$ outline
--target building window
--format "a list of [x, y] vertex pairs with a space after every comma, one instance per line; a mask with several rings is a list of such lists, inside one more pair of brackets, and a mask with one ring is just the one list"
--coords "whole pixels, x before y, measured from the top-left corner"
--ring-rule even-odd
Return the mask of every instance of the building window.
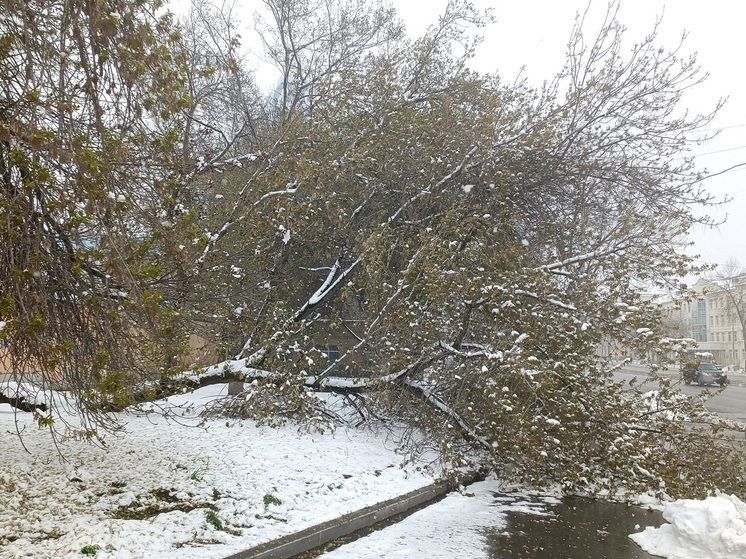
[[340, 357], [340, 352], [338, 346], [334, 345], [324, 345], [317, 348], [321, 351], [329, 361], [336, 362]]
[[705, 299], [698, 299], [695, 305], [692, 306], [691, 321], [693, 335], [696, 341], [701, 342], [707, 342], [711, 335], [708, 335], [707, 312], [707, 307]]

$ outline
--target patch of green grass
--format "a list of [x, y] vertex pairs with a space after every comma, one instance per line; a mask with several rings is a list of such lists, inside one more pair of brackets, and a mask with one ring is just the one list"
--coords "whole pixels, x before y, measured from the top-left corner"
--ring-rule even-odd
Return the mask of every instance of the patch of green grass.
[[89, 556], [95, 556], [101, 549], [102, 548], [98, 545], [88, 545], [81, 548], [80, 552], [82, 555]]
[[209, 459], [203, 459], [197, 461], [199, 465], [191, 472], [190, 477], [191, 480], [197, 482], [203, 482], [205, 474], [209, 471]]
[[217, 514], [214, 510], [208, 510], [205, 514], [205, 518], [207, 523], [217, 530], [223, 530], [223, 524], [221, 520]]
[[283, 502], [277, 497], [270, 493], [266, 493], [263, 498], [263, 503], [266, 510], [270, 505], [280, 506]]
[[131, 520], [144, 520], [158, 515], [158, 514], [176, 511], [189, 512], [198, 508], [203, 508], [214, 509], [215, 507], [210, 503], [194, 503], [186, 502], [164, 503], [159, 503], [148, 505], [143, 505], [137, 501], [129, 505], [119, 507], [112, 512], [111, 517], [116, 519]]
[[151, 491], [151, 493], [157, 500], [169, 503], [175, 503], [180, 501], [172, 492], [173, 491], [163, 488], [159, 488]]
[[287, 523], [288, 521], [287, 519], [270, 514], [256, 514], [253, 516], [257, 519], [268, 519], [278, 521], [283, 523]]

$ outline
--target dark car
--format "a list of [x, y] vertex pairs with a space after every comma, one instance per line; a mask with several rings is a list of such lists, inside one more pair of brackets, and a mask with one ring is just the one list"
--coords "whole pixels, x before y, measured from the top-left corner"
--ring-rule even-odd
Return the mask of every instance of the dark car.
[[719, 384], [722, 388], [728, 381], [727, 376], [716, 363], [702, 362], [697, 365], [692, 363], [690, 366], [682, 368], [682, 372], [685, 384], [695, 383], [701, 386], [713, 384]]

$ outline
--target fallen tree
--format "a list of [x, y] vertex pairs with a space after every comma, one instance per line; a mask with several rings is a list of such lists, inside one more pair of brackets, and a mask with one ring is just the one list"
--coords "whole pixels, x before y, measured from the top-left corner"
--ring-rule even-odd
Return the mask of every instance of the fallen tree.
[[[352, 401], [361, 418], [389, 417], [408, 425], [456, 466], [483, 462], [536, 483], [556, 481], [570, 489], [654, 491], [700, 495], [716, 486], [740, 492], [743, 482], [739, 451], [685, 431], [676, 413], [720, 426], [699, 405], [678, 399], [665, 379], [660, 384], [661, 407], [653, 412], [635, 391], [612, 381], [610, 359], [596, 355], [602, 342], [617, 341], [630, 352], [665, 352], [656, 308], [641, 298], [638, 285], [664, 288], [696, 268], [679, 243], [710, 198], [701, 186], [702, 175], [686, 155], [713, 115], [691, 115], [680, 109], [683, 94], [703, 79], [695, 60], [658, 46], [655, 32], [628, 49], [613, 4], [598, 35], [588, 41], [579, 22], [570, 39], [565, 69], [542, 90], [469, 71], [467, 63], [474, 46], [465, 27], [486, 22], [468, 3], [451, 1], [436, 25], [416, 41], [398, 35], [390, 10], [352, 0], [335, 3], [338, 11], [290, 10], [291, 2], [267, 0], [281, 15], [267, 40], [283, 75], [282, 94], [267, 101], [259, 120], [247, 119], [244, 103], [226, 121], [259, 123], [248, 139], [193, 116], [168, 122], [182, 143], [181, 168], [153, 184], [150, 221], [134, 210], [121, 216], [140, 225], [130, 250], [133, 288], [110, 303], [131, 311], [147, 310], [141, 347], [152, 346], [167, 359], [143, 359], [137, 368], [120, 368], [106, 355], [82, 376], [88, 408], [100, 413], [217, 382], [246, 383], [245, 391], [226, 400], [225, 413], [267, 422], [316, 422], [326, 407], [316, 393], [333, 391]], [[239, 357], [198, 372], [179, 374], [187, 333], [195, 330], [215, 341], [221, 354]], [[210, 153], [191, 162], [185, 141], [196, 138]], [[342, 332], [349, 340], [334, 360], [328, 347]], [[295, 29], [324, 40], [295, 43], [289, 35]]]
[[[684, 89], [701, 80], [696, 62], [656, 46], [654, 32], [622, 58], [623, 33], [612, 8], [598, 36], [585, 49], [580, 23], [570, 42], [567, 68], [551, 86], [539, 92], [473, 74], [452, 57], [466, 13], [453, 3], [430, 35], [351, 68], [329, 98], [319, 95], [311, 112], [295, 123], [298, 140], [282, 144], [288, 158], [277, 164], [275, 182], [258, 188], [257, 193], [276, 191], [281, 183], [298, 185], [293, 197], [264, 205], [262, 216], [273, 226], [260, 236], [254, 214], [222, 239], [227, 258], [215, 260], [229, 305], [209, 308], [238, 328], [231, 354], [246, 357], [251, 367], [236, 377], [249, 385], [225, 404], [227, 413], [269, 422], [315, 420], [320, 410], [316, 391], [361, 396], [359, 412], [406, 421], [457, 465], [485, 461], [498, 468], [509, 466], [527, 481], [553, 480], [582, 490], [648, 490], [701, 494], [717, 485], [743, 490], [739, 451], [708, 441], [702, 433], [688, 433], [665, 411], [651, 413], [633, 390], [612, 382], [609, 363], [595, 355], [603, 340], [616, 340], [632, 351], [664, 353], [656, 308], [641, 301], [633, 282], [665, 287], [693, 263], [673, 245], [697, 219], [691, 208], [709, 201], [694, 165], [675, 158], [688, 147], [688, 134], [708, 122], [711, 116], [675, 117]], [[660, 397], [681, 414], [719, 425], [700, 405], [674, 398], [674, 390], [663, 380]], [[345, 331], [354, 339], [333, 362], [316, 346], [333, 331]], [[698, 462], [704, 447], [713, 464], [726, 464], [728, 479], [710, 480]], [[236, 268], [258, 281], [239, 292], [228, 276]], [[254, 255], [275, 252], [284, 264], [268, 259], [264, 269]], [[254, 251], [244, 250], [249, 237]]]

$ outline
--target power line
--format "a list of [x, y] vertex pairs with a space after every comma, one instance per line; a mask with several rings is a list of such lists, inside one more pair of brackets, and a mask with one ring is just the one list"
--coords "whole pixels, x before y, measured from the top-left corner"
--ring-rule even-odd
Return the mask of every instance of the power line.
[[742, 123], [740, 124], [736, 124], [724, 126], [715, 127], [707, 128], [697, 128], [693, 130], [700, 132], [716, 132], [721, 130], [725, 130], [729, 129], [746, 127], [746, 123]]
[[713, 151], [702, 153], [697, 154], [697, 153], [693, 154], [694, 156], [695, 157], [715, 154], [738, 150], [746, 148], [746, 145], [740, 145], [742, 146], [737, 146]]

